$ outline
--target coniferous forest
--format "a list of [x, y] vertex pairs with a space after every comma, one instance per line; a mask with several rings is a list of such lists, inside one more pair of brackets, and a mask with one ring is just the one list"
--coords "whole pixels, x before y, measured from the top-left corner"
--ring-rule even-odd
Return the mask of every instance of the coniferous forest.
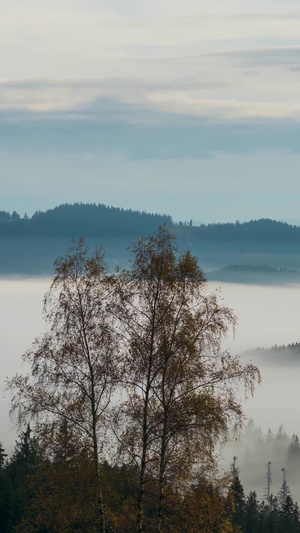
[[194, 225], [192, 220], [175, 223], [169, 215], [154, 214], [98, 204], [77, 204], [60, 205], [44, 212], [36, 211], [32, 216], [22, 215], [16, 212], [0, 211], [0, 273], [7, 275], [51, 275], [54, 258], [63, 254], [72, 237], [77, 238], [83, 236], [91, 246], [105, 244], [109, 265], [125, 265], [127, 260], [127, 249], [131, 241], [140, 237], [150, 235], [163, 224], [176, 236], [178, 245], [181, 250], [189, 249], [197, 256], [209, 280], [228, 281], [238, 283], [286, 284], [300, 281], [299, 257], [300, 227], [268, 219], [252, 220], [247, 222], [204, 224]]
[[201, 224], [194, 226], [192, 221], [175, 223], [169, 215], [154, 214], [98, 204], [63, 204], [43, 212], [38, 210], [29, 218], [26, 213], [23, 217], [15, 211], [11, 213], [4, 211], [0, 211], [0, 236], [80, 236], [123, 237], [137, 237], [151, 233], [164, 223], [179, 236], [183, 236], [196, 242], [200, 241], [209, 242], [237, 242], [241, 241], [256, 242], [289, 242], [296, 243], [300, 241], [300, 227], [286, 223], [268, 219], [253, 220], [246, 222]]
[[[7, 457], [4, 450], [0, 447], [0, 527], [2, 533], [23, 532], [97, 532], [97, 512], [93, 502], [93, 467], [87, 450], [81, 449], [72, 437], [71, 427], [64, 421], [46, 453], [44, 444], [32, 434], [29, 427], [21, 433], [11, 457]], [[167, 486], [168, 502], [165, 510], [162, 532], [205, 533], [212, 532], [221, 533], [298, 533], [300, 529], [300, 510], [291, 493], [283, 467], [281, 486], [276, 495], [272, 494], [272, 471], [269, 462], [266, 466], [264, 498], [259, 498], [254, 490], [246, 494], [240, 479], [241, 478], [235, 457], [227, 476], [216, 479], [204, 472], [198, 472], [197, 476], [189, 486], [177, 487]], [[103, 461], [99, 465], [102, 492], [105, 505], [106, 533], [130, 533], [136, 531], [136, 506], [139, 474], [137, 466], [129, 463]], [[155, 487], [151, 485], [147, 489], [144, 512], [145, 531], [154, 531], [156, 507]]]

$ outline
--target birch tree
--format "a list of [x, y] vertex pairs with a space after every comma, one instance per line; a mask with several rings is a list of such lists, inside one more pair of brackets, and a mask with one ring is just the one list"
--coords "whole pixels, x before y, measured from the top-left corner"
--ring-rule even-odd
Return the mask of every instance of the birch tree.
[[31, 373], [25, 376], [18, 375], [9, 383], [14, 393], [12, 410], [18, 414], [20, 423], [35, 420], [35, 431], [41, 431], [45, 436], [45, 431], [61, 426], [61, 421], [66, 421], [77, 435], [77, 445], [88, 449], [93, 462], [95, 491], [95, 505], [98, 510], [98, 522], [95, 526], [95, 531], [105, 532], [105, 520], [99, 470], [99, 457], [102, 446], [105, 442], [105, 420], [113, 391], [117, 383], [118, 349], [107, 310], [108, 305], [112, 296], [113, 278], [109, 275], [102, 250], [97, 248], [91, 256], [82, 239], [73, 244], [66, 256], [57, 260], [55, 264], [55, 276], [51, 286], [44, 300], [44, 316], [49, 329], [23, 356], [24, 361], [31, 366]]
[[238, 358], [222, 350], [221, 342], [235, 322], [235, 317], [230, 309], [221, 305], [216, 294], [207, 295], [204, 275], [194, 257], [188, 252], [178, 254], [174, 244], [174, 237], [162, 226], [157, 233], [146, 239], [141, 239], [132, 251], [131, 268], [123, 274], [119, 287], [119, 302], [117, 309], [124, 341], [125, 357], [124, 383], [126, 383], [128, 399], [123, 408], [124, 417], [123, 422], [127, 424], [121, 439], [123, 450], [139, 464], [139, 487], [137, 521], [137, 531], [141, 533], [144, 529], [144, 500], [148, 482], [156, 482], [156, 511], [155, 532], [159, 533], [162, 529], [163, 510], [167, 495], [165, 490], [169, 483], [174, 487], [190, 482], [197, 466], [213, 462], [213, 449], [216, 442], [221, 436], [225, 437], [230, 420], [240, 424], [242, 420], [241, 406], [235, 396], [235, 386], [242, 383], [252, 392], [254, 383], [260, 377], [257, 368], [251, 365], [243, 366]]

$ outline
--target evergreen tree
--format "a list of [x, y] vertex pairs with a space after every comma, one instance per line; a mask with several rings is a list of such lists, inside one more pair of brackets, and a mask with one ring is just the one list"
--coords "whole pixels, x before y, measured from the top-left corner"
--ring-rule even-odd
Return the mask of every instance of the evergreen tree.
[[13, 211], [13, 213], [11, 215], [11, 220], [13, 221], [17, 221], [21, 219], [20, 215], [15, 211]]
[[277, 497], [280, 510], [282, 510], [286, 504], [286, 500], [288, 496], [291, 496], [290, 490], [286, 480], [286, 473], [287, 473], [285, 468], [282, 468], [283, 481]]
[[255, 491], [251, 491], [248, 496], [245, 503], [244, 510], [244, 529], [245, 533], [257, 533], [259, 526], [259, 501], [258, 503], [257, 495]]
[[5, 527], [7, 520], [7, 499], [5, 478], [6, 476], [7, 456], [1, 443], [0, 444], [0, 531], [5, 531]]
[[271, 493], [272, 477], [271, 466], [271, 462], [270, 460], [267, 464], [266, 475], [266, 487], [264, 496], [265, 496], [267, 503], [269, 503], [270, 505]]
[[286, 449], [289, 443], [289, 439], [286, 433], [282, 424], [281, 424], [278, 430], [276, 437], [274, 441], [274, 445], [277, 454], [283, 453], [284, 454], [286, 453]]
[[299, 507], [297, 503], [295, 503], [294, 506], [292, 514], [292, 518], [291, 518], [294, 529], [297, 533], [299, 533], [300, 531], [300, 512]]
[[29, 425], [26, 430], [21, 434], [19, 442], [17, 441], [13, 455], [7, 466], [6, 473], [7, 509], [8, 515], [5, 532], [9, 533], [15, 531], [16, 526], [21, 522], [25, 511], [33, 495], [32, 493], [30, 480], [36, 469], [38, 461], [37, 443], [35, 439], [31, 437], [31, 431]]
[[300, 445], [298, 436], [294, 434], [292, 437], [290, 445], [288, 446], [287, 455], [287, 466], [290, 472], [297, 476], [299, 472], [300, 468]]
[[266, 510], [265, 514], [266, 520], [265, 525], [266, 523], [266, 530], [262, 529], [263, 532], [269, 533], [278, 533], [280, 530], [280, 514], [279, 505], [277, 497], [275, 497], [271, 495], [270, 502], [270, 504], [266, 506]]
[[233, 523], [239, 526], [243, 527], [245, 520], [245, 497], [244, 490], [239, 477], [239, 470], [236, 465], [237, 457], [233, 457], [233, 462], [231, 466], [232, 472], [232, 481], [230, 490], [229, 495], [232, 503], [233, 519]]
[[297, 504], [295, 504], [291, 495], [287, 494], [285, 501], [280, 510], [280, 532], [285, 533], [300, 533], [299, 509]]

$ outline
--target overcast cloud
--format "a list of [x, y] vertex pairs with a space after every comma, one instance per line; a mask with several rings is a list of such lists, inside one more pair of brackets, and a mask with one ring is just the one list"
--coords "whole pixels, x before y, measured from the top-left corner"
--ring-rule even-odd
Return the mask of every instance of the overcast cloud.
[[2, 0], [0, 8], [0, 93], [1, 209], [31, 212], [68, 201], [96, 201], [117, 205], [170, 213], [175, 219], [230, 220], [269, 216], [277, 219], [299, 217], [298, 208], [293, 200], [298, 191], [300, 100], [300, 11], [296, 2], [279, 0], [212, 2], [161, 0], [142, 2], [138, 0], [44, 0]]

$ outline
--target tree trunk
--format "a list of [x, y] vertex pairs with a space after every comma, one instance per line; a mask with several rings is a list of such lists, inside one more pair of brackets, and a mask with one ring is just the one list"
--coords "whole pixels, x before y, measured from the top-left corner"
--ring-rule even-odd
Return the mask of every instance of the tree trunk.
[[97, 447], [98, 446], [94, 447], [94, 456], [95, 478], [96, 485], [97, 503], [97, 508], [99, 519], [99, 532], [102, 533], [106, 533], [105, 512], [104, 514], [103, 500], [102, 496], [100, 478], [99, 473], [98, 454]]
[[103, 500], [101, 490], [99, 490], [98, 505], [98, 510], [100, 521], [99, 519], [100, 525], [100, 533], [104, 533], [106, 532], [106, 528], [105, 517], [103, 506]]
[[138, 506], [137, 529], [137, 533], [142, 533], [143, 529], [143, 513], [145, 485], [145, 480], [146, 460], [148, 444], [148, 414], [149, 398], [151, 386], [151, 381], [153, 358], [153, 353], [155, 330], [156, 307], [158, 296], [158, 289], [157, 289], [154, 301], [154, 305], [152, 317], [152, 327], [150, 344], [149, 349], [149, 359], [147, 375], [146, 390], [144, 403], [143, 422], [142, 449], [142, 455], [140, 472], [139, 485]]
[[166, 417], [164, 421], [161, 448], [160, 467], [159, 471], [158, 488], [158, 499], [156, 519], [156, 526], [155, 533], [161, 533], [162, 514], [163, 510], [163, 500], [164, 494], [163, 496], [164, 482], [165, 465], [166, 443], [166, 434], [167, 430]]
[[143, 507], [145, 487], [145, 479], [146, 461], [146, 457], [148, 442], [148, 432], [147, 421], [149, 394], [149, 387], [147, 387], [145, 400], [143, 420], [143, 434], [142, 457], [141, 462], [139, 483], [138, 506], [137, 529], [137, 533], [142, 533], [143, 529]]
[[97, 431], [97, 419], [95, 407], [94, 386], [93, 372], [91, 372], [92, 390], [92, 406], [93, 432], [93, 448], [94, 462], [95, 480], [96, 484], [97, 504], [97, 508], [99, 519], [99, 533], [106, 533], [105, 515], [104, 511], [102, 494], [101, 489], [101, 484], [99, 472], [98, 444]]
[[93, 366], [91, 360], [89, 346], [86, 333], [86, 326], [83, 314], [82, 315], [82, 323], [83, 337], [86, 351], [90, 374], [91, 392], [91, 410], [92, 416], [93, 446], [94, 466], [96, 487], [97, 501], [97, 508], [99, 519], [99, 533], [106, 533], [105, 513], [104, 512], [103, 501], [99, 471], [98, 445], [97, 428], [97, 414], [95, 394], [95, 386], [94, 371]]
[[159, 482], [159, 486], [158, 505], [157, 509], [156, 526], [156, 533], [161, 533], [162, 512], [163, 506], [163, 482], [162, 484], [160, 480]]

